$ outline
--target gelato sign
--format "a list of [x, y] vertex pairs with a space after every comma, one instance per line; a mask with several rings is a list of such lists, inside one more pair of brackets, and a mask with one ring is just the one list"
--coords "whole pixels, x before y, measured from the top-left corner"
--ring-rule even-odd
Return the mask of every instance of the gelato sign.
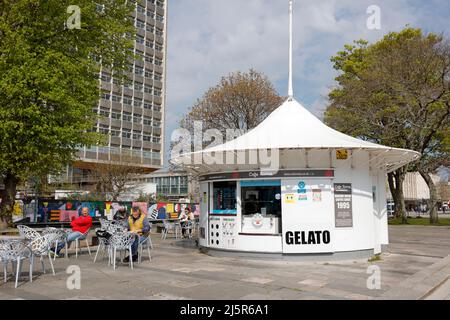
[[327, 230], [323, 231], [290, 231], [286, 232], [285, 237], [285, 241], [287, 245], [312, 245], [329, 244], [331, 240], [330, 232]]

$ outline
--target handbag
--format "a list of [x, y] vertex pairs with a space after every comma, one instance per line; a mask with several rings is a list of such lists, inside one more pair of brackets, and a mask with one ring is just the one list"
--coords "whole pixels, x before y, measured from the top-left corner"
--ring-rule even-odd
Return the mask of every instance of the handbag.
[[106, 238], [104, 239], [109, 240], [109, 238], [113, 235], [105, 230], [99, 229], [101, 230], [97, 230], [96, 233], [97, 237], [102, 238]]

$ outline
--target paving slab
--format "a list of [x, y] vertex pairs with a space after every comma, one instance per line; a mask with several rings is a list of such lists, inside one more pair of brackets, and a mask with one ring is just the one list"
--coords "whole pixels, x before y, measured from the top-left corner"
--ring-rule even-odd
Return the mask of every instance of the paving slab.
[[[0, 283], [0, 299], [8, 300], [17, 299], [68, 299], [72, 300], [111, 299], [146, 299], [150, 300], [221, 299], [269, 300], [286, 299], [298, 300], [345, 299], [357, 300], [380, 299], [450, 299], [450, 228], [442, 227], [402, 226], [391, 226], [389, 235], [391, 243], [387, 251], [381, 255], [381, 260], [371, 263], [364, 260], [321, 262], [312, 262], [254, 259], [242, 257], [220, 257], [201, 254], [191, 240], [161, 239], [159, 234], [152, 234], [154, 249], [152, 253], [152, 262], [147, 259], [131, 270], [127, 264], [118, 263], [115, 271], [107, 263], [107, 259], [100, 259], [95, 264], [84, 248], [79, 258], [58, 258], [55, 262], [56, 277], [48, 272], [44, 275], [40, 267], [36, 265], [32, 284], [28, 281], [27, 262], [23, 267], [23, 272], [18, 289], [14, 289], [14, 282], [11, 275], [7, 283]], [[79, 266], [81, 273], [81, 289], [68, 290], [67, 283], [69, 275], [66, 271], [70, 265]], [[375, 265], [380, 268], [381, 288], [373, 290], [367, 289], [368, 268]], [[48, 259], [45, 266], [49, 272]]]

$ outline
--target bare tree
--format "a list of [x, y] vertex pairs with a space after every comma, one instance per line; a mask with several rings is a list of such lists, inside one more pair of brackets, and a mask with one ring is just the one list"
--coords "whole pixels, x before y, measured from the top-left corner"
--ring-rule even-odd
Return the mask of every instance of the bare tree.
[[231, 73], [228, 77], [223, 77], [218, 85], [207, 90], [201, 99], [197, 100], [196, 104], [192, 106], [189, 112], [181, 121], [180, 126], [191, 130], [194, 121], [203, 121], [203, 129], [217, 129], [224, 133], [228, 129], [237, 129], [248, 130], [254, 128], [282, 103], [284, 98], [280, 97], [267, 77], [261, 73], [252, 69], [245, 73], [239, 72]]
[[[247, 72], [234, 72], [225, 77], [222, 77], [219, 84], [208, 89], [204, 94], [190, 109], [180, 122], [180, 127], [189, 131], [193, 136], [194, 128], [194, 123], [198, 121], [202, 123], [202, 130], [214, 129], [219, 130], [225, 138], [227, 129], [234, 129], [238, 135], [257, 126], [261, 122], [286, 99], [278, 94], [269, 80], [265, 75], [252, 69]], [[191, 174], [188, 179], [192, 189], [190, 194], [190, 198], [198, 202], [199, 189], [197, 177]], [[180, 141], [171, 141], [170, 148], [172, 150], [174, 146], [184, 142]], [[180, 169], [169, 161], [171, 170]], [[191, 145], [185, 145], [184, 150], [191, 148]], [[203, 148], [206, 146], [206, 142], [202, 141]], [[226, 138], [234, 138], [234, 136]]]
[[111, 161], [104, 163], [96, 163], [91, 170], [90, 169], [94, 183], [95, 192], [101, 193], [109, 196], [112, 201], [116, 201], [121, 194], [133, 190], [137, 185], [137, 179], [141, 174], [145, 173], [144, 170], [131, 165], [131, 158], [122, 157], [120, 161]]

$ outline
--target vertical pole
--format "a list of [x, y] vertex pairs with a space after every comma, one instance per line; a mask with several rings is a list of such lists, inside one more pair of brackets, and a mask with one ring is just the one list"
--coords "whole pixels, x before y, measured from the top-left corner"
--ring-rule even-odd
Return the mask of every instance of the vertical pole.
[[35, 203], [34, 214], [33, 221], [31, 221], [35, 223], [37, 222], [38, 210], [39, 207], [38, 206], [39, 197], [38, 192], [39, 194], [39, 189], [40, 189], [38, 185], [38, 178], [35, 178], [34, 185], [35, 199]]
[[33, 221], [31, 221], [35, 223], [37, 222], [38, 208], [38, 196], [36, 192], [35, 197], [35, 203], [34, 212]]
[[293, 99], [293, 93], [292, 68], [292, 64], [293, 56], [292, 58], [293, 52], [293, 47], [292, 42], [293, 42], [292, 38], [293, 12], [293, 0], [289, 0], [289, 82], [288, 95], [289, 99]]

